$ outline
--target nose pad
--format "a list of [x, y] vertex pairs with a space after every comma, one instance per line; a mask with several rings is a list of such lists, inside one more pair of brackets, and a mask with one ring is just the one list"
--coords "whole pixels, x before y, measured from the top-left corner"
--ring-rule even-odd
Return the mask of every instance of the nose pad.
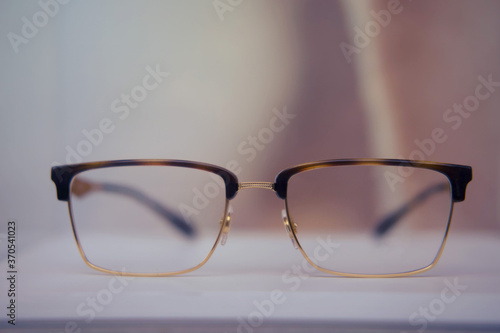
[[[289, 220], [285, 209], [283, 209], [282, 212], [282, 216], [285, 227], [285, 231], [286, 230], [295, 249], [298, 249], [298, 245], [294, 236], [294, 233], [297, 233], [297, 225], [294, 223], [292, 224], [291, 225]], [[292, 230], [293, 227], [293, 232]]]
[[228, 233], [230, 229], [231, 217], [232, 212], [233, 214], [233, 210], [231, 206], [229, 206], [228, 212], [226, 218], [225, 216], [225, 220], [221, 220], [219, 224], [223, 224], [222, 231], [221, 244], [223, 247], [226, 243], [228, 237]]

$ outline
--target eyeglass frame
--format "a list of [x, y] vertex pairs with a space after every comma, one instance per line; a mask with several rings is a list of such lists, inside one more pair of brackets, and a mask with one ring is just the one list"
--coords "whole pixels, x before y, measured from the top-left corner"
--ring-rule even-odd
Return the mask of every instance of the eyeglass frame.
[[[309, 264], [320, 271], [337, 276], [377, 278], [402, 277], [422, 273], [431, 269], [436, 265], [442, 254], [449, 232], [452, 216], [454, 203], [464, 201], [467, 185], [472, 179], [472, 170], [471, 166], [433, 162], [398, 159], [341, 159], [327, 160], [305, 163], [288, 168], [278, 173], [274, 182], [239, 182], [237, 176], [228, 169], [210, 164], [184, 160], [164, 159], [138, 159], [136, 160], [118, 160], [94, 162], [55, 166], [51, 167], [51, 179], [56, 184], [57, 198], [61, 201], [67, 201], [73, 233], [81, 257], [88, 266], [99, 271], [117, 275], [143, 277], [162, 277], [189, 273], [203, 266], [210, 258], [224, 235], [229, 231], [230, 221], [229, 201], [235, 197], [239, 190], [250, 188], [259, 188], [273, 190], [279, 198], [285, 200], [286, 215], [283, 216], [285, 227], [292, 241], [300, 251]], [[451, 207], [443, 241], [434, 260], [427, 266], [419, 269], [400, 273], [374, 274], [345, 273], [326, 269], [319, 266], [311, 260], [302, 247], [294, 229], [288, 220], [289, 212], [287, 197], [288, 182], [292, 176], [305, 171], [327, 167], [342, 166], [359, 166], [362, 165], [375, 165], [418, 168], [436, 171], [446, 176], [450, 183], [451, 189]], [[71, 207], [70, 188], [72, 179], [80, 173], [90, 170], [114, 167], [124, 167], [126, 166], [171, 166], [188, 168], [206, 171], [219, 175], [224, 180], [226, 198], [225, 207], [220, 229], [214, 244], [205, 259], [199, 264], [191, 268], [174, 272], [162, 273], [130, 273], [106, 269], [93, 264], [89, 261], [84, 252], [77, 234]]]

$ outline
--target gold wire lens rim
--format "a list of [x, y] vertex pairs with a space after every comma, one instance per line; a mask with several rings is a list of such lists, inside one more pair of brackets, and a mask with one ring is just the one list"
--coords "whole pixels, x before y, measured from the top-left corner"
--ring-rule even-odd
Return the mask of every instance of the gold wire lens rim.
[[[449, 216], [444, 236], [437, 253], [432, 262], [427, 266], [415, 270], [398, 273], [378, 274], [372, 274], [350, 273], [341, 272], [324, 268], [316, 264], [311, 260], [302, 246], [293, 227], [290, 231], [294, 238], [299, 250], [310, 265], [322, 272], [342, 277], [365, 278], [394, 278], [410, 276], [426, 272], [436, 266], [443, 252], [449, 233], [453, 212], [454, 203], [452, 199], [451, 202]], [[288, 198], [285, 201], [285, 208], [289, 221], [293, 220], [288, 205]]]
[[[397, 165], [393, 163], [409, 163], [408, 166], [415, 167], [425, 167], [444, 174], [451, 180], [448, 174], [438, 168], [446, 168], [459, 165], [451, 165], [418, 161], [371, 159], [354, 159], [352, 160], [337, 160], [314, 162], [308, 163], [290, 168], [281, 172], [278, 176], [290, 177], [297, 173], [317, 168], [338, 166], [343, 165]], [[204, 265], [209, 259], [213, 253], [222, 236], [225, 224], [221, 222], [221, 226], [215, 242], [211, 250], [205, 259], [199, 264], [189, 269], [165, 273], [130, 273], [111, 270], [94, 265], [86, 257], [77, 235], [71, 208], [71, 199], [69, 196], [67, 199], [73, 233], [81, 256], [86, 264], [90, 267], [101, 272], [127, 276], [168, 276], [188, 273], [197, 269]], [[326, 273], [340, 276], [353, 277], [399, 277], [417, 274], [427, 271], [435, 266], [442, 254], [448, 235], [452, 216], [453, 206], [455, 199], [452, 192], [452, 202], [448, 222], [442, 244], [438, 253], [431, 264], [423, 268], [408, 272], [385, 274], [362, 274], [344, 273], [331, 270], [325, 269], [317, 265], [307, 256], [298, 239], [295, 230], [292, 230], [292, 234], [298, 245], [299, 249], [309, 263], [317, 269]], [[227, 219], [228, 214], [229, 202], [234, 196], [238, 190], [250, 188], [262, 188], [272, 190], [276, 192], [280, 198], [285, 199], [285, 209], [290, 219], [291, 217], [286, 197], [282, 197], [279, 193], [286, 189], [276, 187], [278, 178], [275, 183], [263, 182], [252, 182], [238, 183], [235, 175], [236, 183], [225, 184], [235, 193], [229, 199], [226, 195], [226, 201], [223, 219]], [[179, 163], [173, 166], [186, 166], [185, 163], [190, 165], [186, 167], [204, 170], [210, 172], [216, 173], [211, 169], [223, 170], [220, 167], [208, 165], [196, 162], [171, 160], [141, 160], [138, 165], [171, 165], [167, 163]], [[89, 163], [75, 166], [80, 167], [86, 167], [95, 165], [99, 167], [108, 167], [122, 165], [127, 165], [133, 161], [124, 160], [126, 161], [114, 161]], [[459, 198], [455, 201], [462, 201], [465, 197], [465, 186], [470, 180], [470, 178], [460, 190], [464, 192], [463, 198]], [[62, 185], [58, 184], [58, 198], [63, 201], [64, 199], [59, 198], [59, 190]], [[455, 190], [455, 183], [452, 182], [452, 190]], [[54, 177], [54, 169], [52, 178], [57, 183]], [[229, 175], [234, 175], [228, 171]], [[429, 167], [431, 164], [433, 168]]]
[[[219, 231], [216, 239], [214, 244], [208, 254], [201, 263], [191, 268], [183, 270], [171, 272], [157, 273], [138, 273], [119, 271], [104, 268], [96, 265], [90, 262], [86, 256], [77, 234], [73, 217], [73, 213], [71, 207], [71, 198], [69, 198], [68, 203], [68, 207], [72, 229], [74, 238], [76, 242], [78, 249], [79, 253], [86, 265], [98, 271], [110, 274], [122, 276], [141, 277], [162, 277], [178, 275], [188, 273], [196, 270], [202, 267], [210, 258], [213, 254], [217, 246], [221, 239], [224, 229], [225, 223], [221, 223]], [[227, 219], [229, 210], [229, 200], [226, 198], [225, 203], [224, 213], [222, 219], [224, 222]]]

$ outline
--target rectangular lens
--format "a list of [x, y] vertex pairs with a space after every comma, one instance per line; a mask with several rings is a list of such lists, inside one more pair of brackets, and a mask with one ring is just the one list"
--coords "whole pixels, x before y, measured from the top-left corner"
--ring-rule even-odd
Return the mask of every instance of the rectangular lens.
[[217, 241], [221, 228], [221, 221], [225, 215], [226, 209], [225, 187], [222, 178], [214, 173], [190, 168], [171, 166], [152, 166], [142, 165], [95, 169], [83, 172], [75, 176], [70, 185], [70, 198], [69, 203], [75, 235], [88, 261], [94, 265], [105, 269], [133, 273], [169, 273], [187, 270], [198, 266], [207, 259]]
[[353, 165], [316, 168], [296, 174], [289, 180], [287, 192], [287, 208], [290, 222], [295, 225], [297, 239], [308, 258], [320, 267], [330, 271], [352, 274], [393, 274], [409, 272], [424, 268], [432, 264], [441, 250], [448, 228], [452, 206], [451, 187], [448, 179], [445, 175], [432, 170], [399, 166], [367, 165]]

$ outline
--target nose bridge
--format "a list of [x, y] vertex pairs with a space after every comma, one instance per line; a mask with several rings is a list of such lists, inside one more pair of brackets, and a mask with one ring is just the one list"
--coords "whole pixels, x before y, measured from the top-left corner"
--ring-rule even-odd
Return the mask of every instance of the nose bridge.
[[275, 184], [271, 182], [242, 182], [238, 184], [238, 190], [253, 188], [259, 188], [266, 189], [270, 190], [275, 191]]

